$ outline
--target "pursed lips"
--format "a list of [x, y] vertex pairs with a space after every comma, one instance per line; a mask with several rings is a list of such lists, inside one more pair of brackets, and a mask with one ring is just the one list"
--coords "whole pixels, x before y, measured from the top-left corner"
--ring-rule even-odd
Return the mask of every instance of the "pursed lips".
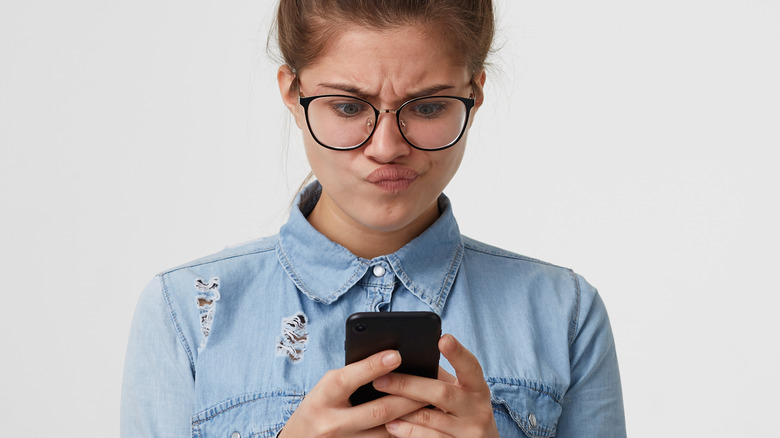
[[371, 172], [364, 180], [386, 190], [391, 191], [399, 191], [409, 187], [412, 183], [419, 175], [419, 173], [408, 167], [400, 165], [384, 165]]

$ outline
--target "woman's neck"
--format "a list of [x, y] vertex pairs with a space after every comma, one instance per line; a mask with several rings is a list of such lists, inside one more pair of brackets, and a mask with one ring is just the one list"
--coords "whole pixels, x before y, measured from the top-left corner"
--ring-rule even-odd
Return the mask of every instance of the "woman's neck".
[[343, 246], [358, 257], [370, 259], [383, 255], [392, 254], [418, 236], [437, 220], [440, 214], [436, 201], [420, 215], [409, 223], [395, 230], [379, 230], [366, 226], [351, 218], [326, 199], [321, 199], [307, 217], [307, 219], [311, 225], [330, 240]]

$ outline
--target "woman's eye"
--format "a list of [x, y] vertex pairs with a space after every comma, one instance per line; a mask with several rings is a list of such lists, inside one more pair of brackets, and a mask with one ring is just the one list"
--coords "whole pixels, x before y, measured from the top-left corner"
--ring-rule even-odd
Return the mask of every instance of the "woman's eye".
[[349, 102], [347, 103], [338, 103], [333, 105], [334, 110], [339, 114], [345, 116], [353, 116], [359, 114], [365, 110], [365, 105], [355, 102]]
[[412, 110], [417, 116], [428, 118], [435, 117], [441, 114], [445, 109], [445, 105], [443, 104], [426, 103], [424, 104], [415, 105]]

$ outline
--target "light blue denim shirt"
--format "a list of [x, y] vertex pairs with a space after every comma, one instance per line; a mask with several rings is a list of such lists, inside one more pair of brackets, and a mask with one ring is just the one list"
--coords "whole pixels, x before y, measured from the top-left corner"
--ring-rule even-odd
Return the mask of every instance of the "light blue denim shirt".
[[[492, 394], [495, 417], [501, 437], [625, 437], [625, 428], [620, 381], [614, 343], [605, 307], [595, 289], [570, 270], [495, 248], [460, 235], [448, 198], [442, 195], [439, 200], [441, 216], [429, 229], [395, 253], [369, 260], [360, 258], [316, 231], [305, 218], [319, 199], [320, 187], [316, 182], [300, 193], [289, 220], [276, 236], [235, 247], [160, 274], [145, 288], [136, 310], [129, 341], [122, 394], [121, 427], [122, 437], [273, 437], [304, 397], [328, 370], [344, 366], [344, 321], [353, 312], [432, 310], [442, 317], [442, 332], [452, 334], [479, 359]], [[443, 368], [453, 371], [442, 357]]]

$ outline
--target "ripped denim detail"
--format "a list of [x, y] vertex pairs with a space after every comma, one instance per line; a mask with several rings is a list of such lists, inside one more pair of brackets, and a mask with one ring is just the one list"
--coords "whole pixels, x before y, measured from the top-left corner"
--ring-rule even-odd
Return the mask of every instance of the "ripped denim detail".
[[277, 343], [276, 348], [277, 356], [286, 356], [293, 362], [297, 362], [301, 360], [306, 349], [306, 345], [308, 340], [307, 317], [302, 313], [298, 313], [282, 320], [282, 333]]
[[197, 299], [197, 304], [199, 309], [201, 326], [202, 340], [198, 349], [200, 350], [204, 348], [207, 342], [212, 324], [217, 301], [220, 299], [219, 284], [219, 277], [213, 277], [207, 284], [201, 278], [195, 279], [195, 287], [198, 292]]

